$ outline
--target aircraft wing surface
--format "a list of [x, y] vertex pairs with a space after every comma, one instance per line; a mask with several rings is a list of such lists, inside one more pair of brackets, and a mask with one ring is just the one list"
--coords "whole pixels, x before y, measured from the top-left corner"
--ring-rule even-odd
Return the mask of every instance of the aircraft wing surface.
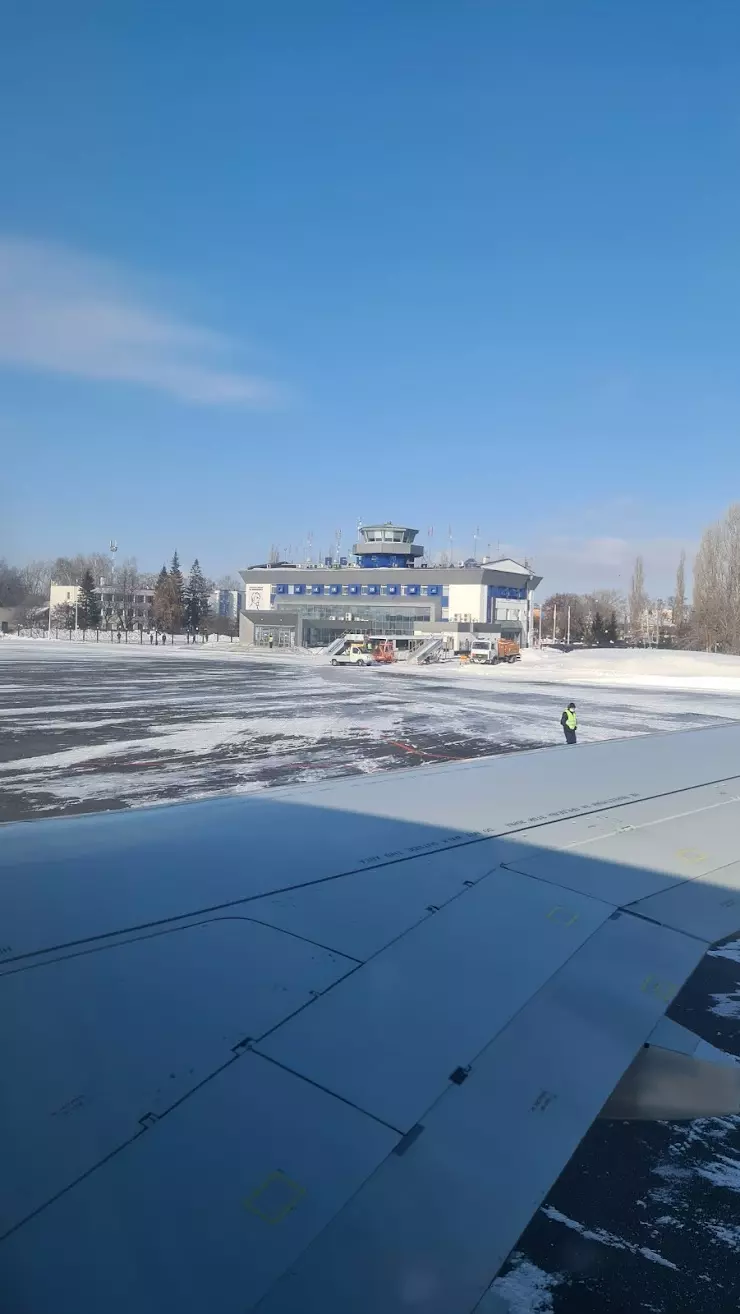
[[0, 831], [0, 1035], [4, 1060], [0, 1107], [0, 1291], [11, 1314], [247, 1314], [467, 1314], [474, 1310], [546, 1193], [623, 1077], [711, 943], [740, 928], [740, 727], [722, 728], [534, 752], [181, 805], [4, 826]]

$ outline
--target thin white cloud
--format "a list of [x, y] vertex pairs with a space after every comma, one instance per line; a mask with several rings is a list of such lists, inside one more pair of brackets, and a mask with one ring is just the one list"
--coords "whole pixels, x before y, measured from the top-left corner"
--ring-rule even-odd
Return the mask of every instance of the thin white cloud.
[[636, 556], [641, 555], [644, 561], [647, 589], [651, 596], [668, 596], [674, 591], [676, 570], [682, 550], [686, 552], [687, 585], [691, 583], [690, 575], [693, 558], [698, 545], [690, 538], [652, 537], [635, 535], [630, 537], [576, 535], [544, 536], [528, 544], [526, 549], [520, 545], [502, 545], [502, 555], [510, 555], [519, 560], [528, 557], [537, 573], [544, 578], [539, 592], [541, 597], [560, 591], [586, 592], [602, 588], [614, 589], [627, 594]]
[[560, 590], [585, 591], [598, 588], [615, 588], [626, 594], [637, 555], [643, 556], [648, 592], [654, 596], [666, 596], [673, 592], [676, 569], [682, 549], [686, 551], [688, 571], [697, 545], [689, 538], [684, 539], [665, 537], [562, 536], [543, 539], [536, 545], [532, 553], [538, 573], [543, 575], [543, 591], [548, 592]]
[[0, 366], [102, 381], [116, 381], [157, 389], [184, 401], [208, 405], [268, 405], [278, 394], [268, 382], [229, 365], [235, 346], [225, 337], [163, 315], [125, 287], [122, 272], [105, 263], [51, 244], [0, 236]]

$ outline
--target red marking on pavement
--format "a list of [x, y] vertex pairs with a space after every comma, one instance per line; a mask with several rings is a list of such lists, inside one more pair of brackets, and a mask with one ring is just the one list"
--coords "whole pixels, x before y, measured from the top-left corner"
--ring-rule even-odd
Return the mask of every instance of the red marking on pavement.
[[393, 746], [397, 746], [407, 753], [416, 754], [438, 760], [465, 760], [455, 755], [434, 753], [416, 747], [404, 741], [387, 741]]
[[[111, 767], [137, 766], [163, 763], [167, 759], [162, 758], [155, 759], [121, 762], [115, 761], [111, 763]], [[72, 768], [72, 773], [84, 773], [102, 763], [105, 759], [91, 759], [89, 765]]]

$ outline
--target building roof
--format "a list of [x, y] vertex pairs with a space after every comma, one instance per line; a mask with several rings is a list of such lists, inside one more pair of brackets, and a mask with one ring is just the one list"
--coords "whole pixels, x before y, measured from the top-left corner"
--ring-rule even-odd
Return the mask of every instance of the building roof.
[[416, 534], [420, 531], [409, 526], [388, 521], [390, 522], [367, 523], [358, 526], [359, 532], [362, 533], [367, 530], [388, 529]]
[[323, 583], [346, 584], [372, 581], [377, 584], [391, 583], [428, 584], [432, 583], [455, 584], [492, 584], [519, 581], [519, 586], [524, 586], [527, 580], [532, 591], [540, 585], [541, 578], [520, 564], [506, 559], [500, 562], [491, 562], [471, 567], [422, 565], [415, 568], [403, 567], [366, 567], [349, 565], [345, 567], [293, 567], [289, 568], [271, 567], [251, 567], [239, 572], [247, 586], [257, 584], [303, 582], [307, 585]]
[[516, 561], [510, 558], [503, 558], [492, 561], [485, 561], [486, 568], [493, 568], [510, 573], [519, 573], [528, 577], [533, 576], [534, 572], [531, 568]]

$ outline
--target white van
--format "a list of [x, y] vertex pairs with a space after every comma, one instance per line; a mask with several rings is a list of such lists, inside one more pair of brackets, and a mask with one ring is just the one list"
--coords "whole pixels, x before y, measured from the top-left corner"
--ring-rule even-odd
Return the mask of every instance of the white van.
[[340, 652], [330, 659], [333, 666], [344, 665], [369, 666], [373, 664], [373, 650], [372, 645], [366, 642], [352, 642]]

